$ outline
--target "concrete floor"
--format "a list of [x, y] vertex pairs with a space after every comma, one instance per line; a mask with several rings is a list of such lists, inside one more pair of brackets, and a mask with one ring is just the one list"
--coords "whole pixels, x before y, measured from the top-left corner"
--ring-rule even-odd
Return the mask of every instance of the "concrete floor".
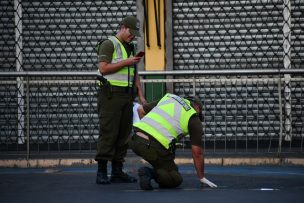
[[[17, 202], [24, 203], [71, 202], [75, 203], [82, 202], [121, 202], [143, 202], [147, 203], [151, 202], [155, 203], [162, 202], [214, 202], [212, 203], [223, 202], [227, 203], [238, 202], [246, 203], [253, 202], [273, 202], [277, 203], [284, 202], [302, 203], [304, 199], [304, 167], [300, 166], [206, 166], [206, 177], [218, 185], [219, 187], [215, 189], [205, 187], [201, 187], [197, 179], [193, 166], [190, 164], [179, 165], [179, 169], [183, 176], [184, 181], [180, 187], [176, 189], [158, 189], [156, 184], [152, 184], [157, 188], [152, 191], [144, 191], [140, 190], [138, 183], [131, 183], [103, 185], [95, 185], [95, 179], [96, 167], [77, 167], [55, 168], [48, 169], [44, 168], [39, 169], [3, 168], [0, 169], [0, 202], [4, 203], [8, 202], [12, 203]], [[137, 176], [136, 171], [138, 166], [127, 166], [125, 170], [132, 175]]]

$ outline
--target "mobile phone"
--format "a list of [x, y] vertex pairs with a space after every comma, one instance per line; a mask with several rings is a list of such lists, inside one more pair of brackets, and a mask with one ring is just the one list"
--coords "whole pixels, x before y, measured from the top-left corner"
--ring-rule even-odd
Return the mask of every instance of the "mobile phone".
[[141, 51], [134, 56], [136, 57], [143, 57], [145, 53], [146, 52]]

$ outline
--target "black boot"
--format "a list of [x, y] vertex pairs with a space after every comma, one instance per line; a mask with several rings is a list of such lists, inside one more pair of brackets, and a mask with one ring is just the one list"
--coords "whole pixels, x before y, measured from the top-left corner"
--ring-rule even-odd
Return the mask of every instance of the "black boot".
[[123, 166], [122, 162], [117, 162], [113, 161], [112, 164], [112, 170], [111, 177], [110, 181], [116, 183], [132, 183], [137, 182], [137, 180], [136, 178], [129, 175], [122, 170]]
[[107, 172], [107, 160], [102, 160], [98, 161], [98, 168], [96, 180], [96, 184], [110, 184], [109, 177], [108, 179]]
[[139, 180], [140, 188], [143, 190], [153, 190], [153, 188], [151, 184], [151, 180], [154, 179], [155, 179], [155, 173], [152, 168], [146, 167], [142, 167], [138, 169]]

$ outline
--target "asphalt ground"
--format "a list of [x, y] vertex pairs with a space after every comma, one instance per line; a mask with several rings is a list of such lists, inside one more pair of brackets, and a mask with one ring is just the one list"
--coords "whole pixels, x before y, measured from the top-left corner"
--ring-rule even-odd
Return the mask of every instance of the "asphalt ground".
[[[162, 202], [210, 202], [215, 203], [220, 202], [231, 203], [240, 202], [244, 203], [255, 202], [273, 202], [278, 203], [292, 202], [290, 203], [304, 202], [304, 166], [206, 166], [205, 170], [207, 178], [217, 184], [219, 187], [215, 189], [201, 186], [196, 176], [194, 168], [192, 164], [181, 164], [178, 169], [182, 174], [184, 180], [181, 186], [176, 189], [159, 189], [154, 182], [152, 186], [157, 187], [152, 191], [142, 191], [139, 187], [138, 183], [113, 183], [109, 185], [95, 185], [96, 166], [90, 167], [37, 168], [0, 168], [0, 203], [12, 203], [16, 202], [25, 203], [46, 203], [71, 202], [75, 203], [80, 202], [96, 202], [100, 203], [107, 202], [132, 202], [136, 203], [143, 202], [147, 203], [151, 202], [155, 203]], [[141, 164], [125, 166], [125, 171], [137, 177], [137, 169]]]

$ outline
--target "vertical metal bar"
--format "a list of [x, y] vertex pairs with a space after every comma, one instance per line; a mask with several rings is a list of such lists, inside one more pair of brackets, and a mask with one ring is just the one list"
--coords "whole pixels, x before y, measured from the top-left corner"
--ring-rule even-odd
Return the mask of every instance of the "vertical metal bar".
[[194, 75], [193, 82], [193, 89], [192, 90], [193, 96], [196, 96], [196, 84], [195, 77]]
[[[46, 129], [48, 129], [47, 132], [48, 146], [48, 150], [49, 152], [51, 147], [50, 146], [51, 141], [50, 137], [52, 130], [51, 132], [50, 125], [51, 127], [50, 122], [50, 112], [49, 114], [50, 110], [49, 111], [50, 107], [50, 100], [48, 99], [47, 102], [47, 108], [48, 106], [47, 113], [47, 124], [48, 128]], [[49, 87], [49, 83], [46, 84], [46, 85], [48, 89], [47, 92], [47, 98], [48, 98], [50, 98], [51, 90]], [[67, 107], [70, 108], [70, 105]], [[68, 112], [70, 112], [69, 110]], [[58, 140], [57, 141], [58, 143]]]
[[193, 80], [193, 96], [196, 96], [196, 79], [194, 75]]
[[257, 151], [258, 153], [259, 139], [259, 100], [258, 102], [259, 98], [259, 85], [258, 87], [259, 82], [257, 80], [257, 99], [256, 97], [257, 101], [257, 136], [256, 140], [257, 144]]
[[29, 76], [27, 76], [27, 90], [26, 99], [27, 97], [26, 104], [26, 108], [27, 120], [26, 118], [27, 122], [26, 121], [27, 125], [27, 160], [29, 160], [30, 156], [30, 112], [29, 114], [30, 108], [29, 101], [30, 95], [29, 97], [30, 92], [29, 91], [30, 87], [29, 80]]
[[154, 95], [154, 84], [156, 83], [152, 82], [151, 81], [151, 85], [152, 89], [151, 87], [152, 91], [152, 101], [154, 101], [155, 100]]
[[279, 104], [280, 120], [280, 132], [279, 137], [278, 150], [278, 154], [279, 156], [281, 152], [283, 133], [283, 116], [282, 107], [283, 109], [282, 103], [281, 88], [281, 75], [280, 78], [278, 82], [278, 86], [279, 100]]
[[227, 151], [227, 109], [228, 111], [227, 106], [227, 84], [225, 81], [224, 85], [225, 83], [225, 147], [224, 145], [225, 149], [224, 149], [226, 153]]
[[[206, 111], [207, 113], [206, 108], [206, 103], [204, 99], [204, 103], [203, 103], [205, 108], [202, 109], [204, 109], [203, 114], [203, 139], [204, 153], [206, 152]], [[206, 95], [206, 91], [205, 93], [202, 95]], [[204, 85], [205, 87], [205, 82], [203, 83]]]
[[[290, 69], [291, 67], [291, 11], [291, 5], [290, 0], [284, 0], [283, 11], [283, 16], [284, 20], [283, 25], [283, 53], [284, 59], [283, 57], [284, 67], [286, 69]], [[291, 141], [292, 135], [292, 129], [291, 100], [291, 78], [290, 74], [285, 74], [284, 77], [285, 81], [284, 92], [285, 102], [284, 106], [285, 114], [285, 123], [284, 127], [285, 131], [285, 140], [287, 141]]]
[[[234, 152], [238, 151], [237, 150], [237, 132], [238, 120], [237, 115], [236, 116], [236, 127], [234, 139], [235, 139], [235, 146], [234, 144], [235, 149]], [[236, 114], [237, 114], [238, 110], [237, 105], [238, 99], [237, 101], [238, 93], [238, 85], [236, 80], [235, 82], [235, 90], [236, 92], [235, 97], [236, 97], [235, 99], [236, 103], [235, 101], [236, 105]]]
[[[213, 150], [215, 153], [216, 149], [216, 129], [214, 129], [213, 144]], [[214, 122], [214, 126], [218, 127], [216, 125], [216, 104], [214, 101], [214, 110], [215, 108], [213, 115]], [[210, 86], [212, 87], [212, 83], [215, 87], [215, 81], [213, 84], [212, 82]], [[216, 88], [214, 87], [215, 92], [216, 92]], [[215, 102], [215, 98], [213, 98], [214, 100]]]
[[[14, 0], [15, 23], [15, 34], [16, 62], [16, 72], [23, 71], [22, 64], [23, 64], [22, 55], [23, 44], [22, 39], [22, 7], [21, 0]], [[17, 77], [17, 95], [18, 115], [17, 117], [18, 121], [17, 127], [18, 131], [18, 144], [23, 144], [24, 142], [24, 124], [25, 126], [24, 119], [25, 121], [24, 114], [24, 90], [23, 77]]]
[[[165, 89], [165, 87], [166, 83], [162, 83], [162, 95], [161, 93], [162, 96], [165, 95], [166, 90]], [[165, 90], [165, 92], [163, 91]]]
[[246, 140], [245, 147], [246, 147], [245, 151], [248, 152], [248, 81], [247, 78], [245, 83], [246, 85]]
[[[269, 137], [268, 151], [267, 152], [269, 153], [271, 149], [272, 139], [272, 135], [268, 135]], [[271, 81], [267, 81], [267, 84], [269, 88], [267, 89], [271, 89], [270, 88], [273, 84], [272, 85]], [[268, 104], [267, 108], [268, 106], [268, 112], [270, 112], [270, 108]], [[270, 123], [268, 124], [270, 129], [271, 126]], [[270, 90], [269, 93], [270, 95]], [[269, 133], [269, 130], [268, 131]]]
[[[140, 31], [141, 37], [137, 37], [137, 50], [142, 51], [146, 50], [145, 49], [145, 33], [144, 29], [145, 23], [145, 7], [144, 9], [145, 0], [142, 1], [144, 2], [140, 1], [136, 1], [136, 7], [137, 5], [136, 12], [138, 21], [139, 19], [140, 25]], [[137, 65], [137, 70], [140, 71], [144, 71], [144, 60], [140, 60], [140, 61]], [[144, 87], [143, 85], [142, 87]]]
[[[304, 133], [304, 129], [303, 131], [304, 127], [302, 125], [301, 128], [303, 130], [300, 130], [300, 134], [302, 135], [301, 138], [301, 148], [300, 152], [303, 152], [303, 147], [304, 135], [303, 137]], [[301, 98], [304, 98], [304, 97], [303, 93], [304, 95], [304, 89], [301, 88], [301, 92], [302, 90], [301, 95], [303, 95]], [[303, 106], [304, 104], [303, 100], [300, 100], [300, 106]]]
[[303, 152], [303, 146], [304, 136], [301, 136], [301, 143], [300, 152]]
[[[166, 57], [165, 55], [166, 61], [166, 71], [172, 71], [173, 69], [173, 26], [172, 27], [173, 21], [173, 15], [172, 11], [173, 9], [173, 5], [172, 1], [166, 1], [164, 2], [165, 14], [165, 49]], [[174, 85], [173, 83], [170, 84], [166, 83], [166, 88], [167, 92], [169, 92], [173, 93], [173, 89]], [[174, 77], [169, 75], [165, 77], [168, 79], [172, 79]]]

